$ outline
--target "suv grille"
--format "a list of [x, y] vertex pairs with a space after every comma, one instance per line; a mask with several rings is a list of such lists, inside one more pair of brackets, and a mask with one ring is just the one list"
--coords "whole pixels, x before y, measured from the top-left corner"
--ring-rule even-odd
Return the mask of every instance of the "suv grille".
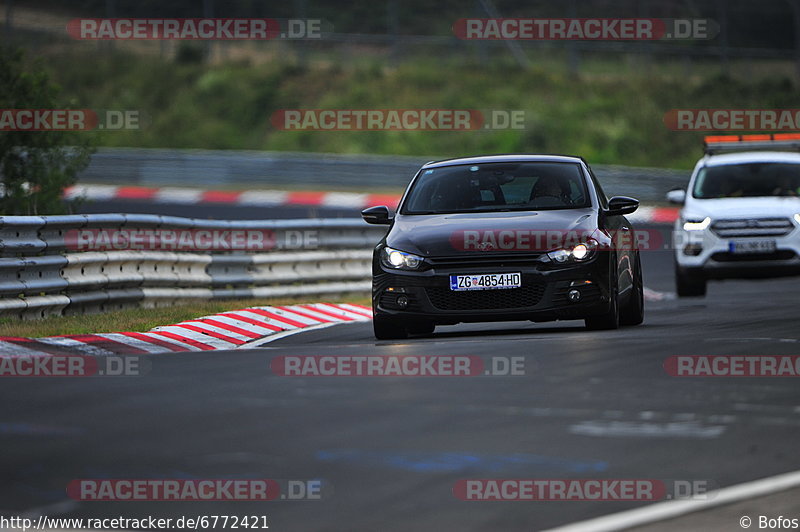
[[748, 254], [743, 254], [739, 255], [726, 252], [719, 252], [715, 253], [711, 256], [712, 260], [719, 262], [738, 262], [757, 261], [780, 260], [790, 260], [795, 258], [796, 254], [791, 250], [777, 250], [772, 253]]
[[510, 289], [465, 291], [461, 292], [439, 287], [426, 289], [427, 294], [433, 306], [440, 310], [454, 311], [459, 310], [483, 310], [514, 309], [532, 307], [538, 304], [544, 294], [545, 286], [542, 282], [518, 288]]
[[718, 220], [713, 223], [711, 227], [714, 233], [721, 237], [751, 237], [782, 236], [788, 234], [795, 226], [789, 218], [760, 218], [758, 219], [728, 219]]

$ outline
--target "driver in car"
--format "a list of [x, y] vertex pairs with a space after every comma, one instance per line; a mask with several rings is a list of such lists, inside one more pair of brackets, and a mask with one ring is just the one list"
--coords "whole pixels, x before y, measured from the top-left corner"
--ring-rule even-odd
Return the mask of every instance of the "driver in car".
[[554, 176], [543, 176], [536, 182], [531, 194], [530, 200], [540, 206], [551, 206], [562, 205], [565, 203], [564, 198], [564, 191], [558, 178]]

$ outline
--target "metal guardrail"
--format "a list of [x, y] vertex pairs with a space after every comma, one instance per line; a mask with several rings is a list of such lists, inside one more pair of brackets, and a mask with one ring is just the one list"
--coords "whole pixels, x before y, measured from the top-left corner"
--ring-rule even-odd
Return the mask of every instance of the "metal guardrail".
[[[400, 194], [421, 165], [436, 158], [424, 157], [245, 151], [141, 149], [131, 148], [101, 148], [92, 156], [90, 164], [79, 176], [79, 182], [157, 186], [171, 185], [210, 188], [229, 186], [237, 186], [259, 189], [285, 185], [327, 190], [332, 184], [364, 190], [387, 189], [394, 188]], [[592, 168], [600, 179], [606, 192], [612, 195], [622, 194], [636, 197], [644, 202], [662, 202], [667, 190], [687, 184], [691, 171], [592, 164]]]
[[[272, 297], [368, 291], [370, 286], [371, 250], [387, 229], [368, 225], [359, 219], [335, 219], [268, 221], [232, 221], [204, 220], [153, 215], [109, 214], [104, 215], [36, 216], [0, 216], [0, 317], [26, 319], [41, 318], [50, 315], [65, 315], [101, 312], [134, 306], [165, 306], [180, 301], [220, 298]], [[155, 249], [82, 249], [75, 237], [77, 230], [102, 230], [111, 231], [166, 230], [217, 231], [257, 231], [275, 236], [267, 245], [249, 251], [216, 249], [203, 252]], [[314, 237], [294, 243], [297, 234]]]

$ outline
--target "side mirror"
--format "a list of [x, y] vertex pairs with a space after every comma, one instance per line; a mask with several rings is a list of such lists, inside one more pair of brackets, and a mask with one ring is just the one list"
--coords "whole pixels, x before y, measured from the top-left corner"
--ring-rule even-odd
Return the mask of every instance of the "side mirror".
[[633, 198], [622, 196], [614, 196], [609, 201], [609, 207], [606, 211], [606, 215], [624, 215], [633, 213], [639, 208], [639, 201]]
[[681, 205], [685, 203], [686, 195], [686, 190], [679, 188], [673, 189], [668, 192], [666, 196], [667, 200], [671, 203]]
[[375, 206], [361, 211], [362, 218], [369, 224], [388, 225], [391, 223], [391, 215], [387, 206]]

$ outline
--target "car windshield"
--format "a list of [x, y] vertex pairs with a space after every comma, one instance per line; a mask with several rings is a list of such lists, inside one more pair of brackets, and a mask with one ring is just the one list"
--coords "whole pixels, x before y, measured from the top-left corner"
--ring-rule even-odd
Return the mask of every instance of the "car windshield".
[[591, 205], [581, 167], [575, 163], [547, 162], [527, 162], [523, 163], [490, 163], [449, 166], [424, 170], [412, 187], [401, 211], [402, 214], [433, 214], [519, 210], [542, 210], [584, 208]]
[[705, 167], [700, 169], [693, 188], [693, 197], [701, 199], [731, 198], [739, 197], [800, 196], [800, 164], [771, 162], [739, 164]]

